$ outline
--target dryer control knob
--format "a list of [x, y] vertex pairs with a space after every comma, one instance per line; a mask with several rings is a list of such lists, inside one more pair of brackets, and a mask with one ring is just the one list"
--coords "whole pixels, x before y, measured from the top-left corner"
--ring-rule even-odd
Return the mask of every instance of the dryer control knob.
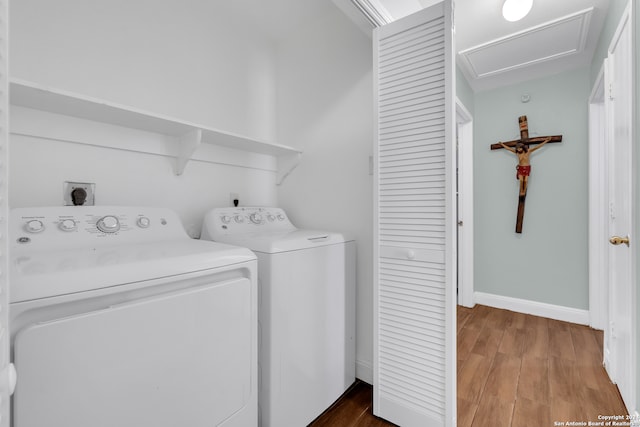
[[267, 217], [268, 221], [273, 222], [275, 220], [275, 216], [272, 214], [268, 214]]
[[255, 224], [261, 224], [263, 221], [262, 215], [261, 215], [258, 213], [254, 213], [250, 215], [250, 220]]
[[142, 216], [137, 219], [137, 225], [141, 228], [148, 228], [150, 225], [150, 220], [148, 217]]
[[63, 231], [69, 232], [74, 231], [77, 229], [77, 224], [75, 220], [71, 219], [65, 219], [59, 223], [59, 228]]
[[25, 230], [30, 233], [37, 233], [42, 232], [45, 228], [45, 227], [42, 221], [38, 220], [29, 220], [25, 225]]
[[221, 218], [221, 221], [225, 224], [226, 224], [230, 223], [231, 219], [231, 217], [227, 215], [223, 215]]
[[285, 218], [283, 214], [279, 214], [278, 213], [277, 218], [279, 221], [283, 221]]
[[244, 221], [244, 217], [241, 215], [236, 215], [234, 218], [236, 223], [243, 223]]
[[117, 232], [120, 228], [120, 224], [118, 218], [112, 215], [108, 215], [100, 219], [96, 224], [97, 228], [101, 231], [105, 233], [113, 233]]

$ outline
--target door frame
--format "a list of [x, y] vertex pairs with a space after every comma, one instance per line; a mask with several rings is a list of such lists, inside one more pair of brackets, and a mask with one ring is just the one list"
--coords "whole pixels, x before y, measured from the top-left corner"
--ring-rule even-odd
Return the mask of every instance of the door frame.
[[588, 219], [589, 265], [589, 324], [593, 329], [605, 330], [608, 320], [608, 303], [609, 299], [608, 276], [609, 261], [608, 256], [608, 167], [605, 97], [604, 68], [607, 59], [601, 68], [589, 98], [589, 136], [588, 151], [589, 155], [588, 172], [589, 189], [588, 196], [589, 215]]
[[470, 308], [475, 305], [474, 292], [474, 214], [473, 207], [474, 201], [473, 196], [474, 192], [473, 179], [473, 117], [461, 101], [456, 96], [456, 121], [458, 156], [458, 214], [457, 221], [463, 221], [462, 226], [458, 225], [458, 289], [457, 304]]

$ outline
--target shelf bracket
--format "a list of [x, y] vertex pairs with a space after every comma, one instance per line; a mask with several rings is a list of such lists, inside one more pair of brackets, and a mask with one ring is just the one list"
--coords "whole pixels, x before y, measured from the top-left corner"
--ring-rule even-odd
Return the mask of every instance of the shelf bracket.
[[181, 136], [179, 142], [178, 153], [176, 157], [176, 165], [175, 174], [179, 176], [183, 174], [185, 168], [187, 163], [191, 158], [196, 149], [199, 147], [202, 141], [202, 129], [197, 128]]
[[297, 152], [291, 154], [279, 156], [277, 160], [278, 164], [278, 167], [276, 183], [278, 186], [282, 184], [289, 174], [298, 166], [300, 162], [302, 157], [302, 153]]

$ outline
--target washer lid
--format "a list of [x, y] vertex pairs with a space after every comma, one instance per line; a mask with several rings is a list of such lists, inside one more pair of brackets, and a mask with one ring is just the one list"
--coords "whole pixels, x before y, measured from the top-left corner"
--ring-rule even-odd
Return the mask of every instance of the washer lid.
[[217, 236], [217, 241], [248, 248], [255, 252], [266, 253], [275, 253], [299, 250], [328, 245], [344, 243], [347, 239], [340, 233], [312, 230], [296, 229], [293, 231], [287, 231], [259, 232], [236, 234], [222, 235]]
[[177, 239], [126, 245], [99, 246], [55, 251], [20, 251], [14, 254], [11, 260], [11, 282], [10, 303], [18, 302], [93, 290], [204, 271], [255, 260], [255, 254], [246, 249], [209, 241], [195, 240], [185, 237]]

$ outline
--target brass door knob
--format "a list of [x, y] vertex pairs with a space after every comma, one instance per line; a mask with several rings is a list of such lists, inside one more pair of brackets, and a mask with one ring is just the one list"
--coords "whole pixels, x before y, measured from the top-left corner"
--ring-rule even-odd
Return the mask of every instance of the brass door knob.
[[609, 239], [609, 240], [611, 244], [615, 245], [626, 244], [628, 247], [630, 242], [628, 236], [624, 237], [614, 236]]

